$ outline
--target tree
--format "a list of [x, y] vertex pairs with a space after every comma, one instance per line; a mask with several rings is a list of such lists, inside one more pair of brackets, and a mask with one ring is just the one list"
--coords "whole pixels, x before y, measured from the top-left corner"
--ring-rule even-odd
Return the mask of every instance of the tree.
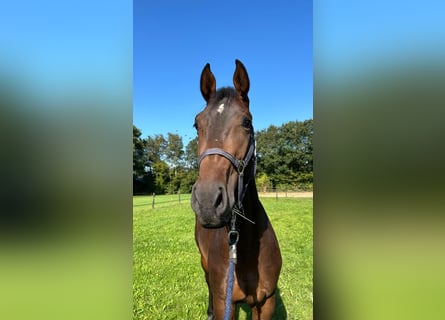
[[168, 190], [169, 185], [170, 181], [170, 174], [168, 165], [163, 161], [158, 161], [153, 164], [154, 187], [154, 192], [157, 194], [165, 194]]
[[[175, 193], [179, 190], [183, 193], [189, 193], [198, 176], [198, 141], [197, 136], [184, 147], [181, 135], [169, 133], [165, 136], [160, 134], [141, 139], [141, 131], [133, 125], [133, 171], [134, 181], [137, 181], [138, 190], [142, 190], [146, 193], [156, 192], [157, 194], [170, 193]], [[313, 178], [312, 140], [313, 134], [313, 119], [301, 122], [291, 121], [278, 127], [273, 125], [264, 130], [256, 132], [258, 166], [257, 171], [257, 185], [263, 190], [270, 186], [274, 187], [295, 186], [307, 186], [311, 187]]]
[[155, 135], [154, 137], [148, 136], [145, 141], [145, 148], [147, 153], [148, 161], [150, 166], [155, 163], [161, 161], [165, 160], [165, 150], [167, 146], [167, 141], [162, 134], [160, 135]]
[[141, 138], [142, 133], [137, 127], [133, 125], [133, 194], [142, 194], [146, 193], [153, 192], [154, 188], [154, 179], [152, 170], [148, 170], [148, 155], [146, 145], [146, 140]]
[[184, 155], [182, 137], [177, 134], [168, 133], [168, 136], [165, 149], [165, 158], [170, 167], [174, 169], [180, 167], [182, 162], [183, 156]]
[[264, 172], [260, 172], [262, 173], [257, 174], [256, 179], [256, 183], [257, 187], [263, 192], [266, 192], [268, 187], [270, 186], [270, 180], [266, 173]]
[[137, 127], [133, 125], [133, 176], [139, 177], [144, 175], [144, 167], [147, 160], [148, 160], [147, 157], [144, 146], [144, 140], [140, 138], [142, 134], [141, 132]]
[[279, 127], [272, 126], [256, 133], [257, 140], [258, 174], [265, 173], [272, 183], [272, 187], [298, 185], [304, 182], [308, 184], [312, 174], [313, 167], [312, 152], [313, 120], [310, 119], [302, 122], [294, 121], [286, 123]]
[[185, 153], [184, 155], [185, 167], [191, 169], [198, 169], [198, 137], [196, 137], [188, 143], [186, 147]]

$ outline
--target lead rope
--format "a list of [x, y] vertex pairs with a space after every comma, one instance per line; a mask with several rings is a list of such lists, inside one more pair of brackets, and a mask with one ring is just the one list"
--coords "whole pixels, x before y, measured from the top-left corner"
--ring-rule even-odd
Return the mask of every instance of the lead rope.
[[236, 213], [232, 211], [231, 227], [228, 233], [229, 251], [229, 259], [228, 280], [226, 294], [225, 305], [224, 320], [229, 320], [231, 316], [232, 296], [233, 292], [234, 280], [235, 266], [237, 262], [237, 245], [239, 238], [239, 234], [236, 228]]

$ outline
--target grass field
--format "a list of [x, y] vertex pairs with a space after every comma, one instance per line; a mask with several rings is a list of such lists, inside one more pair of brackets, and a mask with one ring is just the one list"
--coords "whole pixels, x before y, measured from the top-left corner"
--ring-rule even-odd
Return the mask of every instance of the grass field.
[[[152, 196], [138, 196], [133, 199], [133, 319], [206, 319], [207, 298], [207, 289], [200, 263], [200, 256], [194, 240], [194, 214], [189, 205], [190, 195], [182, 195], [180, 204], [177, 196], [157, 196], [155, 208], [151, 208]], [[274, 319], [312, 319], [312, 269], [313, 263], [312, 198], [262, 198], [261, 200], [275, 229], [280, 245], [283, 258], [283, 265], [278, 286], [279, 294]], [[249, 313], [244, 305], [238, 308], [238, 319], [249, 319]]]

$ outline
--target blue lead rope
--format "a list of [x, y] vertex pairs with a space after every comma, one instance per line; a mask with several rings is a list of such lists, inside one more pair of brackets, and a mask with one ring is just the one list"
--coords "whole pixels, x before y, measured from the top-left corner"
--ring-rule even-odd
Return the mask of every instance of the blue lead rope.
[[237, 262], [237, 255], [236, 246], [239, 238], [239, 234], [235, 228], [235, 224], [236, 214], [234, 214], [232, 218], [232, 227], [228, 234], [229, 248], [229, 260], [228, 279], [226, 293], [225, 305], [224, 320], [229, 320], [231, 315], [232, 298], [233, 292], [234, 283], [235, 265]]
[[224, 320], [229, 320], [231, 315], [232, 296], [233, 292], [234, 280], [234, 271], [235, 263], [231, 260], [229, 263], [228, 284], [226, 294], [225, 307]]

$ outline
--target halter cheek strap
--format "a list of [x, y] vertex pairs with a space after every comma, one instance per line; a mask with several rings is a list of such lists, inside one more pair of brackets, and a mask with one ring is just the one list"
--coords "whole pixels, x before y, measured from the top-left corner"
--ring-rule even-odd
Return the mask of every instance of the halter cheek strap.
[[[199, 157], [198, 162], [199, 166], [204, 158], [209, 155], [219, 155], [224, 157], [229, 160], [236, 169], [238, 174], [238, 201], [236, 207], [238, 208], [233, 208], [234, 212], [238, 214], [242, 214], [241, 216], [252, 223], [254, 222], [245, 217], [243, 213], [242, 201], [247, 190], [247, 186], [251, 179], [255, 176], [256, 170], [255, 142], [253, 135], [251, 135], [249, 145], [249, 149], [244, 159], [237, 159], [231, 154], [222, 149], [218, 148], [212, 148], [205, 150]], [[246, 184], [244, 184], [244, 170], [252, 159], [254, 162], [252, 168], [252, 174]]]

